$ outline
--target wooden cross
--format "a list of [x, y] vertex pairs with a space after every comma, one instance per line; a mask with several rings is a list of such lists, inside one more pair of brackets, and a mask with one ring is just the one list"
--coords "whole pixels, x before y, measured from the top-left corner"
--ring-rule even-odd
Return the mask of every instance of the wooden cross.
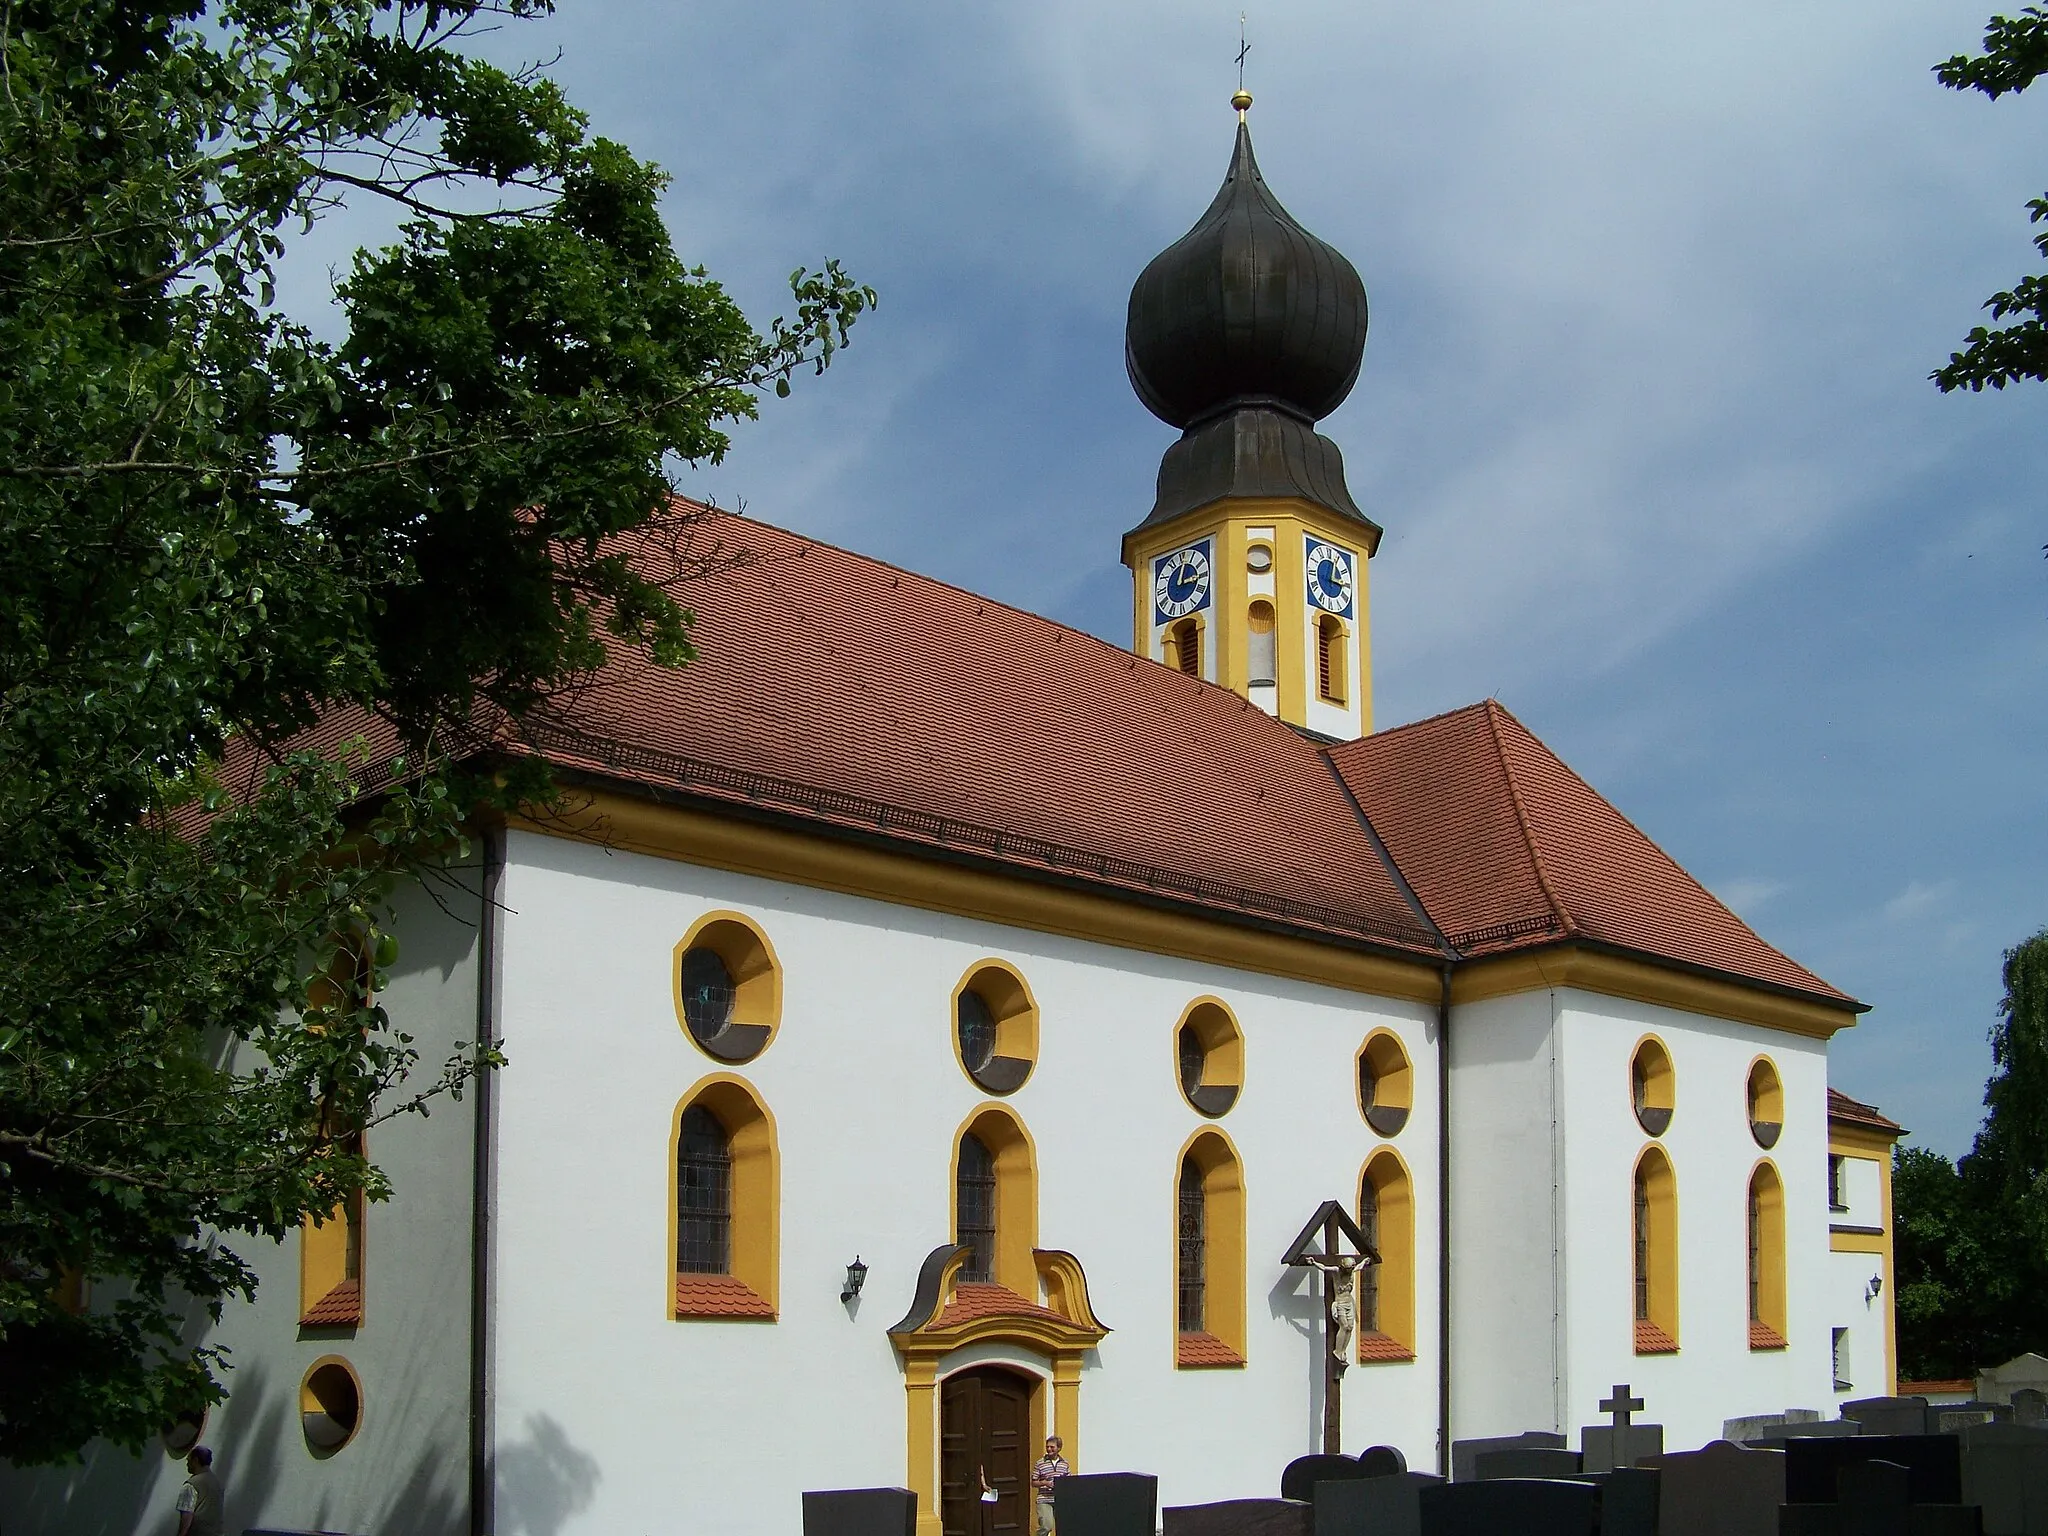
[[[1284, 1255], [1283, 1264], [1290, 1267], [1310, 1267], [1323, 1275], [1324, 1453], [1341, 1455], [1341, 1377], [1347, 1365], [1337, 1351], [1338, 1328], [1336, 1303], [1340, 1286], [1351, 1287], [1357, 1269], [1379, 1262], [1379, 1256], [1341, 1204], [1329, 1199], [1321, 1204]], [[1352, 1251], [1343, 1251], [1347, 1240]], [[1312, 1246], [1320, 1236], [1320, 1246]]]
[[1642, 1398], [1630, 1396], [1631, 1389], [1628, 1384], [1616, 1384], [1612, 1390], [1612, 1396], [1599, 1404], [1599, 1409], [1610, 1414], [1617, 1443], [1613, 1453], [1618, 1457], [1626, 1453], [1620, 1443], [1631, 1426], [1631, 1413], [1645, 1409]]

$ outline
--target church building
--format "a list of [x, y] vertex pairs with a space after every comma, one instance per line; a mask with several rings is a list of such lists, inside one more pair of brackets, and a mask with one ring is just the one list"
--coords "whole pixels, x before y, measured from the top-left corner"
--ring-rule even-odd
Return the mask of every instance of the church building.
[[[231, 1349], [230, 1396], [202, 1429], [228, 1490], [230, 1526], [429, 1536], [665, 1532], [792, 1536], [802, 1490], [901, 1484], [919, 1493], [919, 1536], [981, 1536], [983, 1480], [998, 1494], [994, 1530], [1031, 1529], [1029, 1464], [1052, 1433], [1077, 1471], [1156, 1472], [1165, 1504], [1272, 1495], [1289, 1459], [1323, 1447], [1332, 1391], [1344, 1451], [1391, 1444], [1418, 1470], [1445, 1466], [1452, 1440], [1588, 1425], [1615, 1383], [1630, 1383], [1674, 1449], [1705, 1443], [1728, 1418], [1890, 1391], [1889, 1120], [1828, 1090], [1828, 1042], [1865, 1008], [1754, 933], [1495, 701], [1383, 730], [1373, 713], [1369, 575], [1382, 530], [1353, 497], [1338, 447], [1316, 429], [1354, 387], [1367, 338], [1366, 292], [1352, 264], [1290, 216], [1261, 178], [1240, 98], [1234, 150], [1209, 210], [1139, 275], [1128, 306], [1127, 369], [1141, 401], [1179, 433], [1120, 545], [1133, 585], [1132, 649], [763, 522], [679, 503], [692, 549], [718, 569], [690, 589], [702, 656], [676, 671], [624, 654], [574, 695], [484, 731], [478, 751], [544, 755], [570, 793], [564, 813], [482, 829], [482, 867], [403, 901], [400, 962], [381, 1001], [432, 1064], [467, 1039], [499, 1041], [510, 1063], [462, 1102], [369, 1133], [396, 1196], [253, 1253], [262, 1291], [209, 1335]], [[179, 1464], [96, 1449], [81, 1469], [0, 1477], [8, 1532], [144, 1531], [165, 1521]], [[1370, 1252], [1342, 1281], [1356, 1325], [1327, 1369], [1323, 1275], [1288, 1257], [1326, 1202], [1336, 1202]]]

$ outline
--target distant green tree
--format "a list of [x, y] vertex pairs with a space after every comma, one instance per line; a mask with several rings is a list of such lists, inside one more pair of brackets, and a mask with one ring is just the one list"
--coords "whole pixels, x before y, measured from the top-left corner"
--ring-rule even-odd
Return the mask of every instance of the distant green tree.
[[[1979, 325], [1968, 334], [1965, 347], [1930, 376], [1941, 390], [2003, 388], [2011, 381], [2048, 378], [2048, 277], [2033, 275], [1985, 301], [1994, 320], [2015, 322], [1995, 330]], [[1957, 90], [1977, 89], [1993, 99], [2024, 90], [2048, 70], [2048, 12], [2030, 5], [2016, 17], [1994, 16], [1987, 26], [1981, 55], [1957, 55], [1934, 68], [1940, 83]], [[2029, 202], [2029, 219], [2037, 224], [2048, 218], [2048, 197]], [[2048, 232], [2035, 237], [2036, 248], [2048, 257]]]
[[1893, 1159], [1899, 1364], [1902, 1374], [1935, 1379], [1965, 1376], [2029, 1350], [2048, 1352], [2048, 930], [2006, 953], [2000, 1018], [1992, 1032], [1994, 1069], [1985, 1089], [1986, 1118], [1969, 1152], [1955, 1164], [1925, 1148], [1900, 1148]]
[[[760, 336], [716, 282], [678, 260], [658, 208], [664, 175], [599, 137], [542, 72], [503, 70], [465, 51], [473, 29], [546, 12], [548, 0], [0, 0], [0, 954], [0, 1455], [22, 1464], [67, 1459], [98, 1435], [130, 1448], [221, 1395], [218, 1354], [191, 1346], [188, 1328], [256, 1283], [237, 1243], [278, 1237], [385, 1181], [351, 1149], [353, 1130], [452, 1093], [492, 1057], [476, 1047], [434, 1071], [374, 1002], [396, 946], [384, 923], [397, 884], [462, 858], [470, 812], [547, 791], [532, 769], [467, 781], [450, 769], [475, 718], [528, 711], [623, 646], [678, 665], [693, 653], [682, 582], [705, 561], [669, 500], [668, 462], [719, 459], [728, 425], [803, 368], [821, 370], [874, 297], [831, 266], [792, 277], [795, 320]], [[405, 223], [391, 247], [358, 253], [337, 288], [332, 344], [274, 303], [274, 271], [288, 249], [348, 197], [399, 209]], [[403, 761], [304, 731], [343, 705], [403, 747]], [[217, 768], [230, 742], [256, 747], [260, 775], [224, 785]], [[661, 558], [628, 565], [622, 535]]]

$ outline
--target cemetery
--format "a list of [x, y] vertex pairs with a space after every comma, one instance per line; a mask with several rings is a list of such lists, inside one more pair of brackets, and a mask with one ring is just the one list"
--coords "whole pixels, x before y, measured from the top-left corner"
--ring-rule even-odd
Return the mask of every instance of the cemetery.
[[[1666, 1450], [1661, 1425], [1635, 1422], [1644, 1400], [1619, 1384], [1600, 1406], [1609, 1422], [1582, 1427], [1575, 1448], [1561, 1435], [1543, 1431], [1453, 1443], [1450, 1479], [1409, 1469], [1400, 1450], [1376, 1445], [1355, 1456], [1315, 1452], [1278, 1469], [1272, 1486], [1225, 1501], [1160, 1508], [1157, 1477], [1138, 1471], [1093, 1472], [1060, 1478], [1053, 1484], [1058, 1536], [2048, 1536], [2048, 1418], [2040, 1392], [2021, 1388], [2012, 1401], [1932, 1405], [1919, 1396], [1850, 1401], [1836, 1420], [1802, 1409], [1728, 1420], [1724, 1437], [1693, 1450]], [[804, 1493], [802, 1536], [916, 1536], [917, 1496], [911, 1489], [881, 1488]], [[1033, 1528], [991, 1519], [986, 1532]]]

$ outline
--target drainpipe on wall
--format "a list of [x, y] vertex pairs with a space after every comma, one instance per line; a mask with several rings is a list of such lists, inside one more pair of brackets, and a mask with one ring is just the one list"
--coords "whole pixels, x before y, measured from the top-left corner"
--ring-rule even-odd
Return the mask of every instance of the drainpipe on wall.
[[1441, 964], [1437, 1021], [1438, 1171], [1438, 1359], [1438, 1475], [1447, 1479], [1451, 1476], [1451, 1375], [1452, 1363], [1451, 1230], [1450, 1048], [1449, 1031], [1451, 1012], [1452, 962], [1447, 958]]
[[[468, 1492], [470, 1536], [494, 1536], [494, 1469], [491, 1463], [490, 1342], [492, 1161], [494, 1150], [494, 1069], [480, 1070], [473, 1085], [475, 1099], [472, 1198]], [[482, 873], [478, 947], [476, 1050], [486, 1050], [496, 1046], [496, 987], [499, 934], [499, 889], [504, 863], [504, 828], [492, 825], [482, 830]]]

